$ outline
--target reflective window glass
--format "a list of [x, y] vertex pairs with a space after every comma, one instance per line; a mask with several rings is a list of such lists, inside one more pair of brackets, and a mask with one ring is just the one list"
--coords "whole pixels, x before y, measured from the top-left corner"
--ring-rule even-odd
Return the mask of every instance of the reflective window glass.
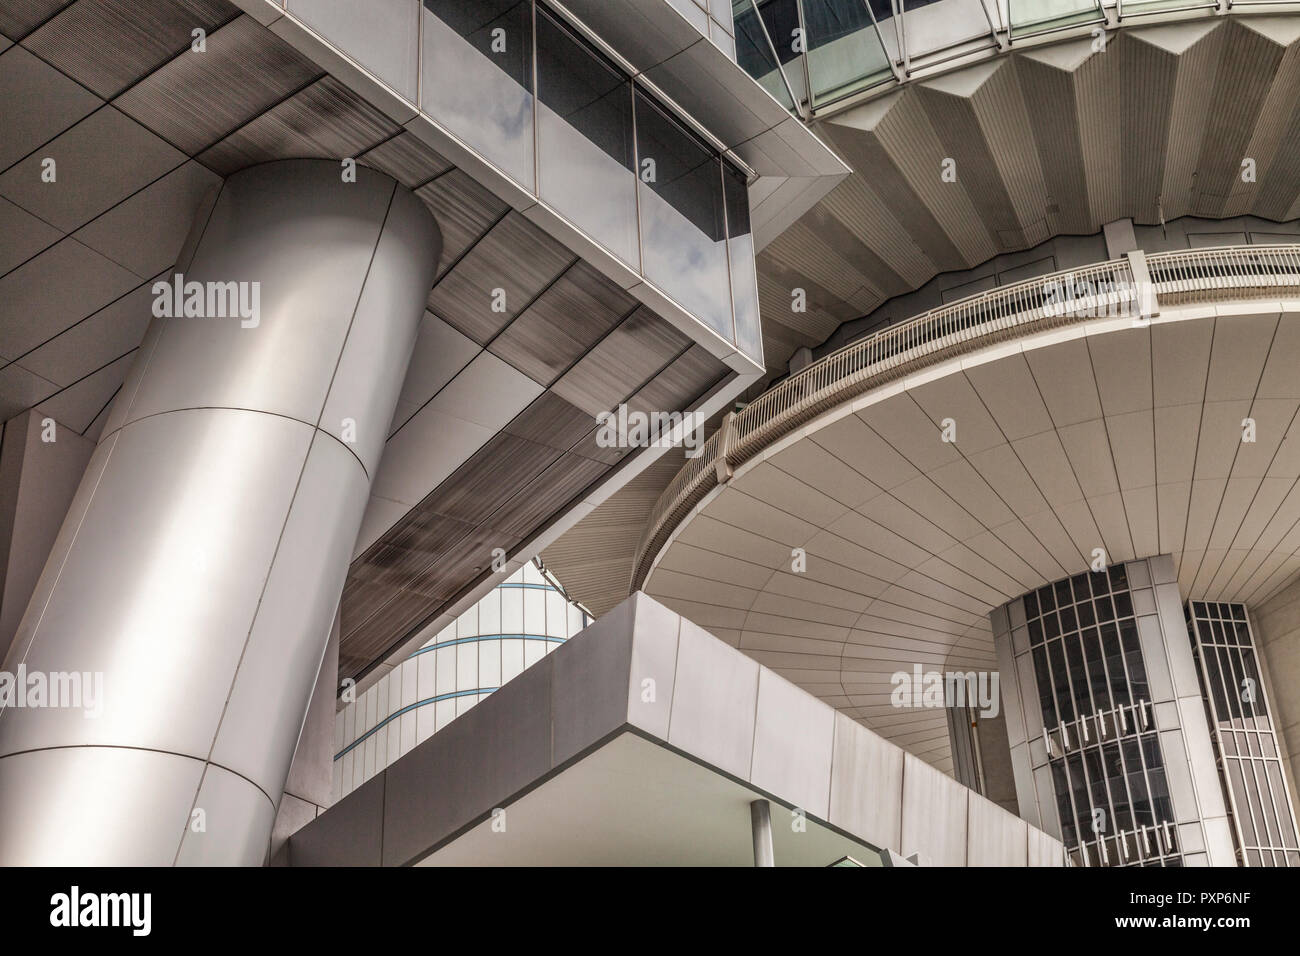
[[1068, 680], [1065, 658], [1060, 640], [1049, 642], [1048, 647], [1055, 692], [1061, 720], [1068, 722], [1074, 720], [1076, 716]]
[[916, 57], [976, 39], [985, 39], [992, 44], [992, 29], [982, 0], [901, 0], [903, 33], [910, 57]]
[[720, 159], [684, 128], [654, 105], [639, 89], [636, 93], [636, 117], [644, 274], [687, 310], [730, 342], [735, 342], [731, 311]]
[[785, 107], [792, 110], [794, 106], [790, 93], [781, 75], [777, 59], [751, 0], [735, 0], [735, 38], [739, 65]]
[[1150, 800], [1146, 784], [1139, 743], [1135, 738], [1123, 741], [1122, 750], [1128, 781], [1128, 787], [1135, 820], [1137, 826], [1148, 826], [1154, 823]]
[[745, 177], [731, 166], [724, 164], [724, 186], [727, 214], [729, 255], [733, 306], [735, 317], [736, 344], [743, 353], [761, 365], [763, 356], [754, 246], [749, 213], [748, 188]]
[[1112, 705], [1108, 689], [1108, 682], [1099, 638], [1096, 630], [1090, 630], [1082, 635], [1082, 639], [1087, 665], [1090, 686], [1095, 706], [1103, 710], [1110, 710]]
[[529, 190], [534, 189], [532, 0], [425, 0], [421, 109]]
[[1074, 814], [1069, 795], [1070, 791], [1065, 772], [1063, 761], [1053, 759], [1050, 763], [1054, 790], [1057, 798], [1059, 818], [1061, 823], [1063, 842], [1067, 845], [1076, 845], [1078, 841]]
[[1131, 701], [1125, 667], [1117, 629], [1111, 624], [1101, 626], [1099, 631], [1109, 679], [1112, 698], [1116, 706], [1127, 706]]
[[1042, 646], [1038, 646], [1033, 649], [1033, 662], [1036, 680], [1045, 727], [1050, 728], [1057, 726], [1058, 718], [1052, 694], [1052, 682], [1045, 650]]
[[1122, 763], [1119, 744], [1112, 742], [1104, 745], [1102, 749], [1107, 781], [1116, 814], [1115, 826], [1118, 831], [1125, 831], [1133, 829], [1134, 823], [1124, 769]]
[[1101, 5], [1095, 0], [1009, 0], [1009, 17], [1013, 36], [1029, 33], [1039, 32], [1102, 19]]
[[1173, 821], [1172, 808], [1162, 762], [1158, 740], [1155, 734], [1148, 734], [1141, 739], [1144, 758], [1146, 765], [1153, 811], [1158, 822]]
[[639, 266], [636, 210], [632, 83], [541, 10], [537, 22], [538, 137], [540, 196], [630, 266]]
[[807, 102], [806, 80], [801, 56], [806, 47], [806, 41], [803, 34], [796, 0], [756, 0], [764, 25], [795, 96], [801, 102]]
[[1132, 619], [1121, 622], [1119, 628], [1126, 665], [1129, 673], [1131, 698], [1135, 702], [1150, 699], [1145, 669], [1142, 658], [1136, 624]]
[[1074, 698], [1078, 711], [1082, 714], [1093, 714], [1096, 708], [1091, 703], [1088, 688], [1088, 677], [1085, 667], [1082, 652], [1076, 637], [1072, 636], [1065, 639], [1066, 650], [1069, 667], [1069, 673], [1074, 692]]
[[843, 96], [892, 77], [887, 55], [863, 0], [802, 0], [807, 33], [808, 68], [814, 101], [819, 102]]

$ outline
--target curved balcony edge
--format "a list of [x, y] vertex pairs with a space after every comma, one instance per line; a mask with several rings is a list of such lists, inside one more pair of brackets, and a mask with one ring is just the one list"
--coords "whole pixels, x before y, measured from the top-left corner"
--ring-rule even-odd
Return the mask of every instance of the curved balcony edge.
[[633, 561], [630, 592], [641, 589], [657, 557], [679, 525], [705, 496], [768, 446], [821, 414], [900, 378], [953, 357], [967, 355], [1006, 340], [1096, 320], [1130, 317], [1143, 325], [1160, 314], [1161, 307], [1198, 303], [1216, 304], [1260, 298], [1300, 298], [1300, 243], [1209, 248], [1146, 255], [1138, 250], [1123, 258], [1057, 272], [986, 291], [942, 306], [848, 344], [770, 388], [738, 413], [728, 413], [721, 427], [679, 471], [656, 502]]

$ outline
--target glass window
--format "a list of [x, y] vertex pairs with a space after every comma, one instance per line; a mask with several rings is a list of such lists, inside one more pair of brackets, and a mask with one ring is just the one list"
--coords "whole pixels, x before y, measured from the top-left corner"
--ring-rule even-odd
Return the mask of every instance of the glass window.
[[805, 46], [796, 0], [756, 0], [765, 27], [796, 98], [801, 102], [807, 102], [806, 81], [801, 57]]
[[1201, 654], [1209, 683], [1215, 712], [1216, 719], [1222, 721], [1227, 720], [1229, 713], [1227, 699], [1225, 692], [1226, 683], [1220, 670], [1218, 657], [1213, 647], [1201, 648]]
[[1238, 810], [1237, 821], [1242, 830], [1243, 840], [1246, 845], [1257, 845], [1259, 841], [1255, 832], [1253, 816], [1250, 811], [1247, 793], [1241, 771], [1241, 762], [1234, 759], [1226, 759], [1226, 763], [1232, 790], [1237, 797]]
[[546, 629], [545, 633], [549, 636], [563, 638], [567, 637], [567, 603], [560, 593], [553, 591], [546, 592]]
[[788, 110], [793, 110], [794, 104], [779, 67], [778, 61], [751, 0], [735, 0], [735, 35], [738, 64], [779, 102]]
[[1102, 655], [1099, 637], [1095, 630], [1090, 630], [1081, 635], [1086, 660], [1090, 686], [1095, 706], [1103, 710], [1110, 710], [1112, 705], [1108, 689], [1108, 682]]
[[480, 601], [479, 607], [480, 615], [480, 626], [483, 634], [495, 635], [501, 633], [501, 593], [500, 589], [494, 589]]
[[728, 227], [728, 244], [733, 305], [735, 316], [736, 343], [742, 352], [759, 364], [763, 364], [763, 355], [753, 236], [751, 232], [747, 181], [739, 171], [724, 163], [724, 182]]
[[843, 96], [892, 77], [887, 55], [864, 3], [860, 0], [802, 0], [807, 31], [808, 68], [814, 101], [819, 102]]
[[637, 89], [636, 113], [643, 252], [643, 273], [694, 316], [731, 342], [735, 341], [731, 312], [720, 158], [669, 117]]
[[1134, 826], [1132, 811], [1129, 801], [1126, 777], [1122, 763], [1119, 744], [1111, 742], [1104, 745], [1101, 749], [1105, 765], [1106, 778], [1116, 814], [1115, 829], [1119, 831], [1133, 830]]
[[1085, 599], [1083, 602], [1077, 605], [1076, 609], [1079, 626], [1082, 628], [1086, 628], [1096, 623], [1095, 614], [1091, 599]]
[[1059, 636], [1061, 632], [1057, 613], [1053, 611], [1045, 612], [1042, 621], [1047, 639], [1051, 639]]
[[1045, 651], [1041, 645], [1034, 648], [1032, 653], [1036, 681], [1045, 728], [1055, 728], [1058, 724], [1058, 718], [1052, 694], [1052, 682]]
[[1112, 625], [1108, 624], [1101, 627], [1100, 632], [1105, 661], [1110, 683], [1111, 695], [1116, 706], [1125, 706], [1131, 703], [1127, 678], [1117, 629]]
[[1074, 814], [1069, 797], [1069, 786], [1065, 773], [1063, 761], [1053, 759], [1050, 763], [1054, 790], [1057, 798], [1059, 816], [1061, 824], [1063, 842], [1067, 845], [1077, 845], [1078, 840]]
[[536, 588], [528, 588], [523, 590], [524, 598], [524, 617], [522, 634], [530, 635], [546, 635], [546, 619], [545, 592]]
[[1092, 817], [1086, 778], [1081, 755], [1076, 752], [1067, 756], [1068, 774], [1072, 787], [1074, 804], [1076, 811], [1076, 820], [1081, 842], [1086, 842], [1093, 838]]
[[478, 642], [472, 641], [457, 645], [455, 649], [456, 657], [456, 690], [476, 689], [479, 685], [478, 680]]
[[520, 635], [524, 633], [523, 589], [515, 587], [502, 589], [501, 608], [501, 633], [509, 635]]
[[903, 33], [910, 58], [914, 58], [972, 40], [981, 39], [992, 44], [992, 29], [982, 0], [900, 0]]
[[1105, 816], [1096, 822], [1095, 833], [1100, 836], [1113, 834], [1115, 830], [1114, 814], [1108, 799], [1101, 750], [1096, 746], [1085, 751], [1084, 756], [1090, 784], [1091, 805], [1095, 809], [1105, 810]]
[[1158, 740], [1155, 734], [1148, 734], [1141, 739], [1143, 754], [1146, 764], [1153, 810], [1157, 822], [1173, 821], [1173, 817], [1171, 804], [1162, 761]]
[[1221, 672], [1225, 680], [1225, 688], [1226, 692], [1225, 701], [1227, 709], [1222, 716], [1226, 718], [1231, 717], [1239, 720], [1243, 715], [1241, 696], [1240, 692], [1241, 688], [1227, 649], [1222, 647], [1211, 647], [1206, 649], [1207, 654], [1217, 654]]
[[1281, 846], [1281, 835], [1270, 792], [1264, 762], [1259, 760], [1253, 760], [1249, 765], [1253, 768], [1255, 780], [1255, 791], [1258, 795], [1258, 801], [1261, 808], [1261, 816], [1264, 823], [1268, 838], [1268, 846]]
[[425, 0], [421, 109], [529, 190], [535, 187], [533, 119], [532, 0]]
[[1140, 752], [1140, 746], [1136, 738], [1123, 741], [1122, 750], [1128, 781], [1128, 787], [1135, 820], [1137, 826], [1151, 826], [1154, 822]]
[[1288, 848], [1295, 848], [1297, 844], [1297, 835], [1290, 819], [1288, 798], [1281, 773], [1281, 764], [1276, 760], [1269, 760], [1266, 765], [1266, 770], [1273, 800], [1282, 819], [1282, 844]]
[[1113, 597], [1114, 604], [1117, 617], [1129, 617], [1133, 616], [1132, 596], [1126, 591], [1117, 591]]
[[639, 266], [636, 208], [632, 89], [631, 82], [540, 10], [537, 22], [538, 136], [540, 196], [634, 269]]
[[[1257, 666], [1253, 649], [1245, 647], [1239, 651], [1242, 668], [1241, 680], [1250, 682], [1249, 684], [1241, 683], [1241, 696], [1247, 699], [1243, 702], [1251, 714], [1258, 717], [1267, 717], [1267, 710], [1262, 688], [1262, 681]], [[1245, 693], [1249, 686], [1250, 694]]]
[[1037, 596], [1041, 609], [1041, 613], [1045, 613], [1055, 609], [1055, 602], [1051, 585], [1038, 589]]
[[1120, 623], [1119, 629], [1130, 680], [1131, 697], [1134, 702], [1150, 699], [1144, 664], [1142, 658], [1136, 624], [1131, 619]]
[[1077, 710], [1082, 714], [1093, 714], [1096, 708], [1092, 704], [1088, 689], [1088, 676], [1085, 666], [1082, 651], [1077, 638], [1073, 636], [1065, 639], [1070, 678], [1074, 691], [1074, 698]]
[[1102, 19], [1101, 5], [1095, 0], [1009, 0], [1009, 16], [1013, 36], [1062, 28], [1068, 26]]
[[1069, 722], [1075, 720], [1075, 712], [1067, 675], [1065, 658], [1060, 640], [1050, 642], [1048, 646], [1050, 660], [1057, 703], [1060, 711], [1060, 717], [1062, 721]]

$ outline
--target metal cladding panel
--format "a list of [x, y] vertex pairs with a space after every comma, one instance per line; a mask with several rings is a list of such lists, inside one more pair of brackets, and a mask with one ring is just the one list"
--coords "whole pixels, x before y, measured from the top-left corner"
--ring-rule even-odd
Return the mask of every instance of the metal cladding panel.
[[443, 232], [444, 248], [439, 270], [440, 278], [508, 212], [509, 206], [460, 169], [454, 169], [416, 190], [416, 194], [432, 211]]
[[224, 0], [83, 0], [70, 4], [26, 38], [23, 45], [103, 98], [110, 99], [192, 45], [195, 28], [209, 33], [240, 15], [238, 9]]
[[504, 428], [504, 432], [562, 451], [570, 449], [591, 431], [592, 415], [566, 401], [548, 389]]
[[[1205, 132], [1198, 175], [1193, 186], [1192, 214], [1211, 217], [1239, 215], [1248, 211], [1257, 187], [1242, 181], [1242, 161], [1247, 158], [1255, 159], [1260, 173], [1266, 167], [1268, 156], [1252, 156], [1251, 149], [1274, 83], [1286, 77], [1282, 69], [1287, 56], [1287, 48], [1233, 20], [1224, 24], [1225, 35], [1213, 94], [1205, 109]], [[1287, 106], [1294, 111], [1294, 99]]]
[[453, 168], [453, 164], [410, 132], [404, 132], [367, 150], [359, 159], [360, 164], [374, 167], [390, 175], [409, 188], [415, 189]]
[[115, 106], [192, 156], [245, 123], [249, 119], [320, 77], [325, 72], [245, 14], [207, 36], [205, 53], [186, 50], [114, 100]]
[[[574, 255], [518, 213], [512, 211], [497, 223], [436, 285], [429, 296], [429, 309], [480, 345], [484, 347], [576, 261]], [[526, 248], [527, 255], [519, 255]]]
[[[927, 98], [934, 96], [934, 91], [918, 88], [915, 95], [901, 101], [877, 124], [874, 133], [880, 146], [889, 153], [900, 177], [907, 183], [907, 196], [914, 196], [922, 208], [916, 211], [923, 217], [914, 221], [928, 229], [934, 228], [936, 240], [945, 238], [955, 246], [959, 262], [981, 261], [996, 253], [992, 235], [997, 223], [987, 223], [972, 203], [972, 197], [980, 186], [980, 181], [970, 182], [980, 162], [987, 164], [987, 151], [971, 152], [973, 144], [944, 137], [941, 125], [932, 120], [926, 109]], [[945, 175], [945, 165], [952, 171], [952, 179]], [[952, 123], [951, 117], [944, 117], [944, 124]]]
[[354, 158], [372, 146], [397, 134], [400, 128], [383, 114], [367, 103], [333, 77], [326, 76], [247, 123], [199, 155], [197, 159], [223, 176], [240, 169], [287, 155], [331, 159]]
[[510, 326], [491, 342], [490, 351], [542, 385], [549, 385], [574, 364], [625, 316], [638, 306], [636, 301], [584, 262], [580, 261], [546, 289]]
[[36, 27], [55, 14], [65, 4], [67, 0], [12, 0], [0, 8], [0, 32], [14, 41], [21, 39]]
[[684, 351], [691, 343], [686, 337], [642, 306], [626, 318], [603, 338], [554, 384], [554, 393], [593, 416], [614, 408], [637, 388]]

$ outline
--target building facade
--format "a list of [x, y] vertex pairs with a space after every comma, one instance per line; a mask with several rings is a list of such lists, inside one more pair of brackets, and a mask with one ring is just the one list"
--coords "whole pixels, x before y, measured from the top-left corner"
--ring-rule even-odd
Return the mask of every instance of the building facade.
[[0, 453], [0, 863], [180, 865], [691, 862], [901, 865], [1293, 865], [1300, 703], [1282, 678], [1295, 672], [1300, 562], [1300, 173], [1294, 71], [1300, 4], [1050, 0], [29, 0], [0, 10], [0, 409], [6, 422]]
[[429, 637], [425, 644], [335, 714], [331, 804], [359, 786], [591, 624], [593, 619], [584, 609], [568, 600], [561, 586], [535, 562], [530, 562], [439, 632]]

